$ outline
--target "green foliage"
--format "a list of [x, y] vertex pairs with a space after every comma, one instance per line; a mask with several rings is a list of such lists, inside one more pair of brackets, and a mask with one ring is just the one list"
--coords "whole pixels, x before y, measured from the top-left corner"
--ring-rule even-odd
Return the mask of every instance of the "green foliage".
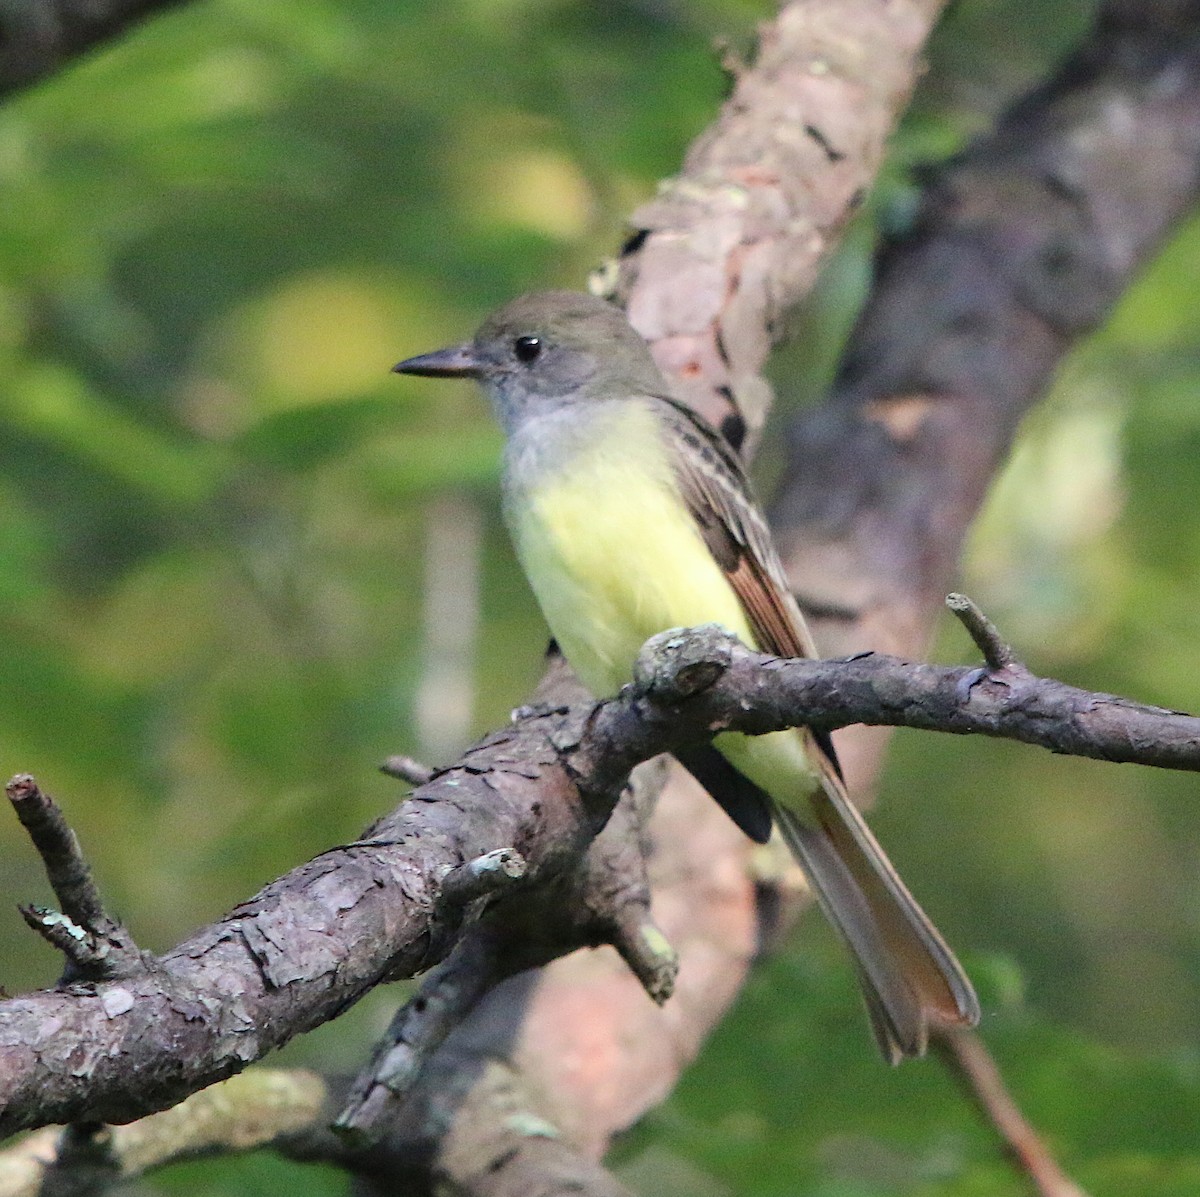
[[[462, 336], [493, 303], [534, 285], [574, 284], [620, 241], [622, 216], [670, 172], [723, 95], [711, 36], [747, 41], [766, 0], [568, 4], [559, 0], [198, 0], [146, 25], [0, 110], [0, 770], [33, 770], [65, 803], [112, 903], [148, 947], [165, 947], [307, 854], [354, 835], [397, 795], [373, 766], [395, 750], [444, 758], [528, 694], [545, 636], [494, 517], [497, 435], [475, 394], [388, 375], [394, 360]], [[987, 1034], [1031, 1116], [1095, 1196], [1197, 1192], [1200, 822], [1193, 779], [1049, 758], [1022, 747], [899, 736], [877, 822], [904, 873], [991, 989]], [[976, 532], [964, 581], [1036, 670], [1177, 707], [1198, 709], [1200, 360], [1194, 318], [1200, 224], [1181, 230], [1104, 331], [1071, 359], [1050, 402], [1033, 416]], [[676, 1096], [618, 1149], [621, 1170], [645, 1194], [993, 1195], [1025, 1191], [936, 1063], [882, 1071], [872, 1055], [844, 963], [816, 929], [768, 962]], [[933, 68], [875, 198], [797, 325], [797, 346], [779, 366], [786, 401], [803, 402], [820, 388], [865, 286], [875, 225], [903, 223], [914, 199], [909, 165], [953, 150], [1010, 91], [1035, 78], [1083, 25], [1081, 4], [957, 5], [932, 52]], [[162, 1183], [189, 1192], [341, 1191], [339, 1177], [258, 1158], [174, 1169]], [[365, 1048], [394, 995], [385, 995], [293, 1049], [295, 1058], [346, 1068]], [[52, 981], [56, 964], [12, 914], [0, 922], [2, 983], [10, 992]], [[43, 878], [14, 820], [0, 820], [0, 911], [45, 896]], [[433, 618], [445, 597], [480, 615], [473, 635], [447, 645]], [[944, 657], [973, 656], [960, 634], [947, 632]]]
[[[933, 1058], [882, 1071], [859, 1027], [858, 997], [829, 936], [805, 934], [806, 954], [774, 958], [758, 969], [734, 1010], [667, 1105], [648, 1117], [613, 1153], [618, 1173], [642, 1192], [777, 1197], [799, 1193], [816, 1197], [1023, 1197], [1031, 1190], [997, 1153], [994, 1137], [941, 1062]], [[1200, 1157], [1193, 1131], [1200, 1114], [1200, 1079], [1189, 1065], [1123, 1053], [1040, 1017], [1022, 1000], [1019, 967], [1004, 957], [967, 959], [986, 1008], [986, 1037], [1018, 1101], [1061, 1161], [1093, 1197], [1146, 1197], [1192, 1193], [1200, 1176]], [[787, 1000], [793, 1016], [780, 1018], [781, 1001]]]

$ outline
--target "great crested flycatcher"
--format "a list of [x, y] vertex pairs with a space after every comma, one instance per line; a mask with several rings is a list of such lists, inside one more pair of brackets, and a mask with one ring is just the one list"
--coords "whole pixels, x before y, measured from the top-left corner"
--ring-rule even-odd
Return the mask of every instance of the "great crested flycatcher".
[[[736, 456], [718, 432], [672, 396], [646, 345], [617, 308], [591, 295], [549, 291], [520, 297], [486, 319], [472, 342], [402, 361], [394, 370], [417, 375], [474, 377], [482, 384], [506, 433], [502, 505], [518, 556], [554, 637], [578, 676], [598, 697], [612, 694], [631, 679], [633, 663], [646, 639], [669, 628], [716, 622], [759, 651], [787, 657], [815, 657], [814, 645]], [[878, 1044], [889, 1062], [924, 1052], [930, 1029], [975, 1025], [980, 1011], [972, 986], [945, 942], [910, 894], [849, 798], [828, 736], [804, 728], [757, 736], [723, 732], [702, 748], [678, 756], [751, 838], [764, 843], [774, 821], [809, 880], [820, 905], [852, 953]]]

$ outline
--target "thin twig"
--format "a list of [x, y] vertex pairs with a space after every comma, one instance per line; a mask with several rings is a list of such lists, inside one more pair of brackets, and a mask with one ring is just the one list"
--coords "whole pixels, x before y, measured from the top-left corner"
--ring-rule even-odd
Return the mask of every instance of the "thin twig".
[[401, 754], [397, 754], [388, 757], [379, 767], [384, 774], [417, 786], [427, 784], [432, 778], [435, 772], [433, 768], [418, 761], [413, 757]]
[[660, 928], [650, 917], [647, 909], [630, 904], [612, 930], [611, 942], [626, 964], [638, 979], [649, 997], [658, 1005], [663, 1005], [673, 994], [680, 964], [679, 955]]
[[104, 911], [102, 900], [77, 838], [58, 805], [29, 774], [17, 774], [6, 785], [7, 796], [42, 859], [50, 884], [62, 908], [62, 914], [37, 905], [20, 908], [26, 922], [66, 956], [67, 966], [63, 981], [111, 979], [132, 974], [145, 969], [145, 958], [126, 929]]
[[1041, 1197], [1087, 1197], [1087, 1193], [1064, 1173], [1037, 1132], [1024, 1116], [1006, 1087], [997, 1065], [979, 1036], [971, 1031], [943, 1031], [933, 1039], [935, 1048], [1004, 1141], [1014, 1160], [1032, 1181]]
[[354, 1083], [348, 1100], [333, 1127], [355, 1150], [367, 1147], [382, 1133], [419, 1076], [425, 1062], [491, 986], [505, 974], [496, 952], [496, 943], [485, 929], [474, 925], [460, 941], [449, 957], [426, 976], [417, 992], [400, 1008], [382, 1039], [376, 1044], [371, 1061]]
[[36, 780], [29, 774], [18, 774], [7, 783], [6, 792], [21, 823], [28, 833], [44, 863], [48, 878], [65, 914], [75, 923], [93, 930], [108, 920], [101, 899], [74, 832], [69, 826], [61, 810], [51, 797], [41, 790]]
[[982, 653], [989, 668], [997, 671], [1017, 664], [1017, 657], [1010, 645], [1002, 639], [996, 626], [983, 612], [974, 601], [964, 594], [953, 592], [946, 596], [945, 605], [960, 621]]
[[506, 888], [526, 875], [528, 866], [520, 854], [511, 849], [503, 848], [484, 854], [450, 870], [442, 880], [441, 894], [444, 899], [455, 904], [465, 906], [471, 902]]
[[31, 904], [18, 906], [18, 910], [27, 925], [66, 957], [76, 976], [98, 966], [107, 954], [105, 942], [63, 914], [47, 907]]

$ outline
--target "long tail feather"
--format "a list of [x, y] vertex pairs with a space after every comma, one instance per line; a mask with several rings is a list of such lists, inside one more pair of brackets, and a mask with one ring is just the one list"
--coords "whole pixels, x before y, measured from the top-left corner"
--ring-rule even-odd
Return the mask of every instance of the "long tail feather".
[[808, 809], [800, 813], [776, 802], [774, 813], [781, 833], [809, 879], [823, 911], [851, 949], [878, 1045], [889, 1062], [924, 1053], [931, 1027], [975, 1026], [980, 1016], [979, 1003], [970, 982], [944, 940], [910, 894], [836, 777], [826, 776], [824, 787], [807, 796]]

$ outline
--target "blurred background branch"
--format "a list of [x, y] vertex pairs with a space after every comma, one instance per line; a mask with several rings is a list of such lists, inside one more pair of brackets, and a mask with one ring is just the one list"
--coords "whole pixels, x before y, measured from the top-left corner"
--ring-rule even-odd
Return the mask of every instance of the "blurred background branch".
[[76, 56], [114, 37], [136, 22], [178, 4], [181, 0], [0, 0], [0, 97], [27, 86], [58, 71]]

